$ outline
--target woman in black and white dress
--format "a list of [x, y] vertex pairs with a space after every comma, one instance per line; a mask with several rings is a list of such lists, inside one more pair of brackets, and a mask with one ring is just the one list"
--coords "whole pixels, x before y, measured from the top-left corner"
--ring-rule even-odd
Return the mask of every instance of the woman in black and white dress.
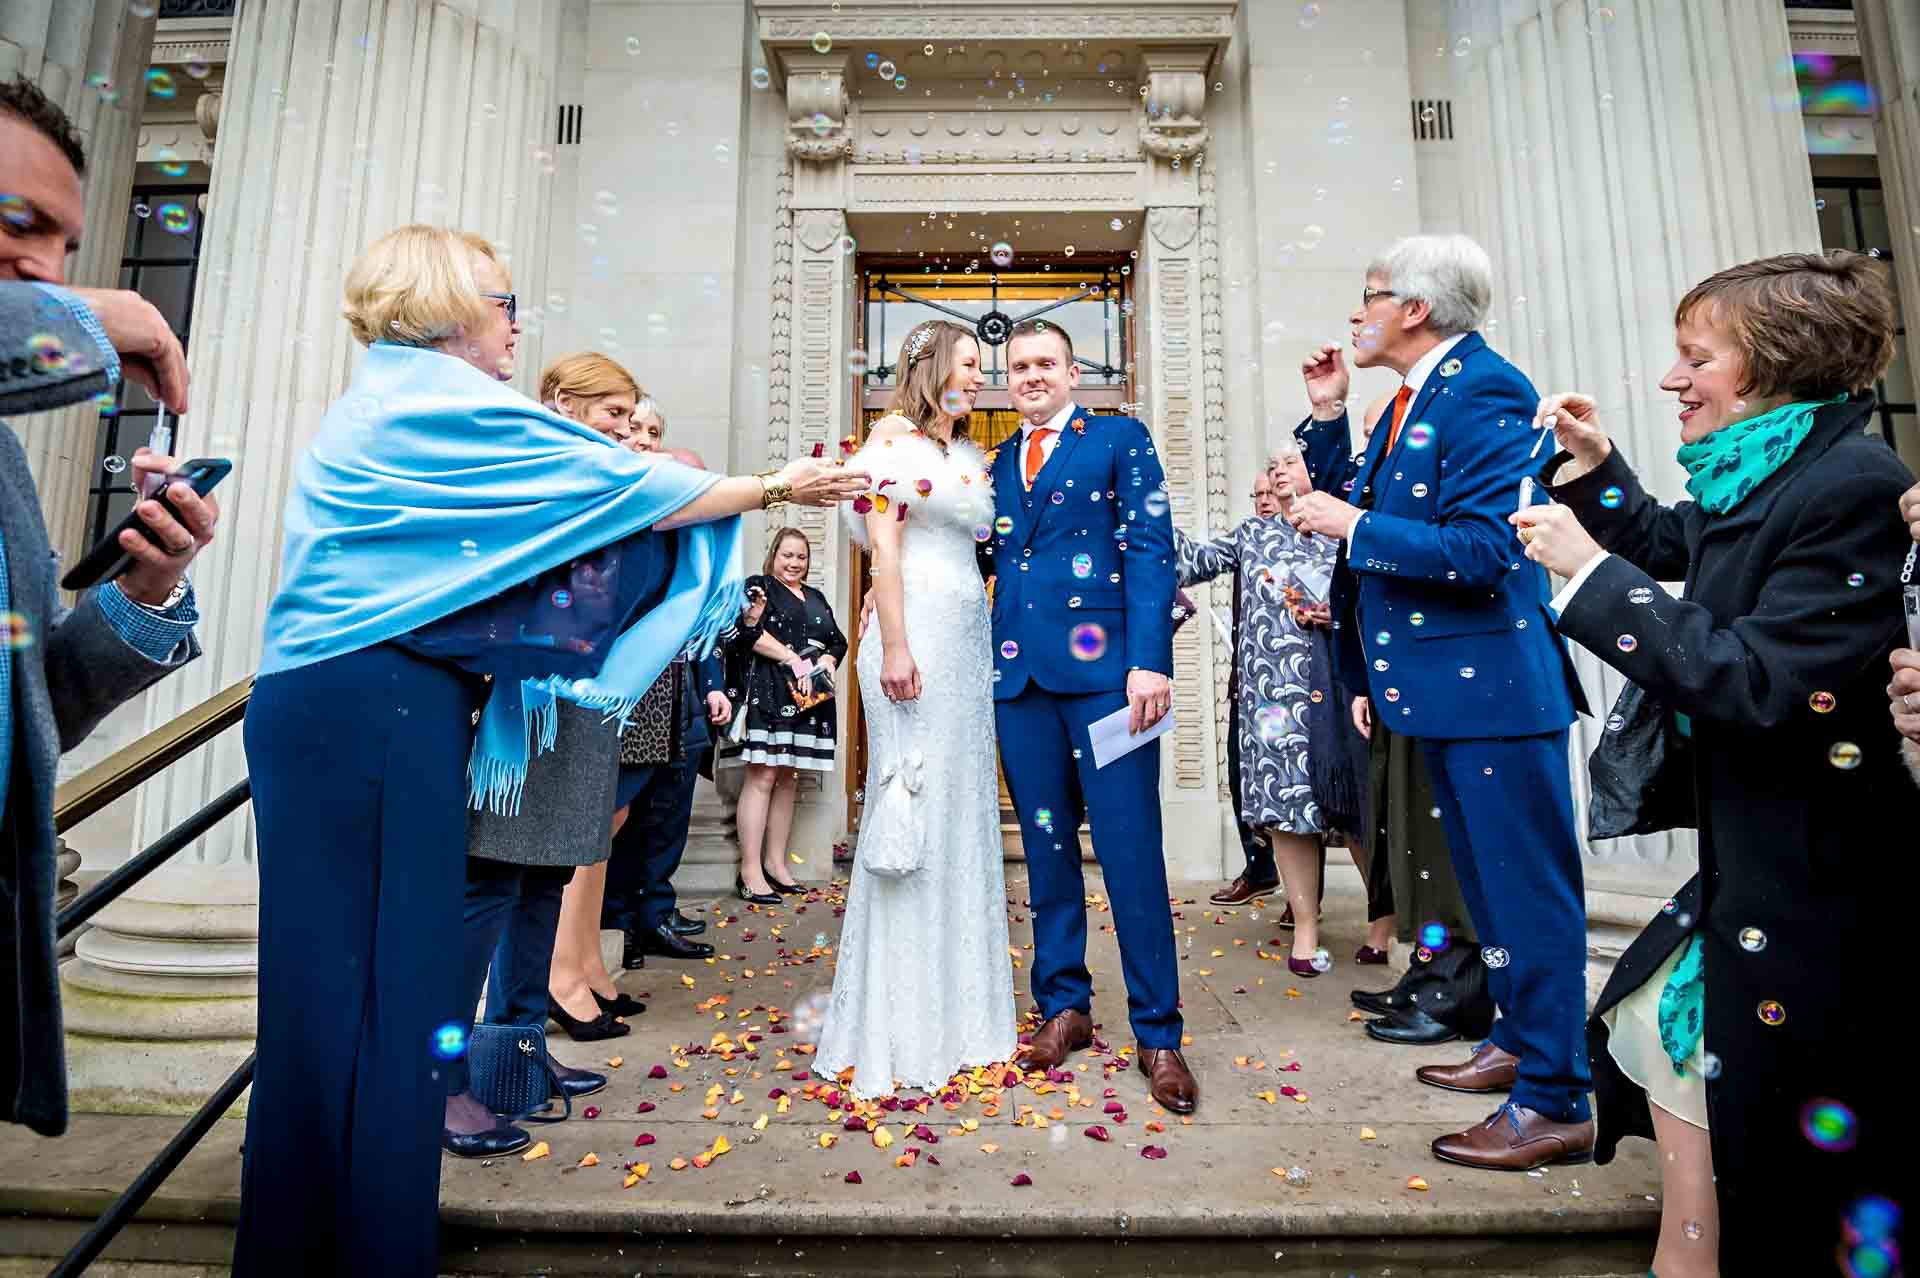
[[777, 533], [760, 576], [748, 578], [748, 589], [767, 598], [761, 634], [754, 644], [740, 685], [746, 700], [744, 735], [725, 763], [746, 765], [746, 776], [737, 811], [742, 856], [735, 888], [743, 899], [764, 904], [777, 904], [781, 896], [803, 892], [785, 868], [799, 770], [831, 772], [835, 760], [837, 708], [829, 690], [848, 646], [824, 594], [806, 583], [811, 548], [803, 531], [789, 527]]

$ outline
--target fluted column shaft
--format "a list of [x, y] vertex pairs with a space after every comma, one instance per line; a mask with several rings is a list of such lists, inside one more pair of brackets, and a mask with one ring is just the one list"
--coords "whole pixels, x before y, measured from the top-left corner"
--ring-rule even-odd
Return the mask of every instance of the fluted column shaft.
[[[66, 263], [69, 284], [112, 288], [119, 278], [138, 138], [145, 101], [144, 74], [152, 47], [155, 19], [150, 8], [137, 12], [123, 0], [12, 0], [0, 5], [0, 79], [27, 78], [65, 110], [82, 137], [87, 163], [84, 192], [85, 233], [79, 249]], [[90, 400], [59, 411], [12, 419], [9, 423], [26, 450], [54, 549], [71, 560], [81, 554], [89, 487], [98, 452], [100, 412]]]
[[[1857, 0], [1854, 5], [1863, 62], [1878, 101], [1876, 148], [1885, 197], [1897, 286], [1906, 323], [1905, 350], [1907, 367], [1920, 377], [1920, 11], [1906, 0]], [[1920, 463], [1920, 457], [1908, 452], [1909, 465]], [[1902, 440], [1904, 448], [1913, 448], [1912, 438]]]

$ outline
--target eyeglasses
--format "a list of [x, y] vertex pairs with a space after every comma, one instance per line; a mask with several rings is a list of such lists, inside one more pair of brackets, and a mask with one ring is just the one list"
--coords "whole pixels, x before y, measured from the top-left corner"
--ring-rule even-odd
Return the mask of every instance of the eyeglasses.
[[479, 295], [485, 298], [505, 302], [505, 311], [510, 324], [515, 322], [517, 314], [517, 296], [513, 293], [483, 292]]
[[1400, 297], [1397, 293], [1389, 289], [1379, 289], [1367, 287], [1363, 289], [1363, 308], [1370, 306], [1371, 302], [1380, 297]]

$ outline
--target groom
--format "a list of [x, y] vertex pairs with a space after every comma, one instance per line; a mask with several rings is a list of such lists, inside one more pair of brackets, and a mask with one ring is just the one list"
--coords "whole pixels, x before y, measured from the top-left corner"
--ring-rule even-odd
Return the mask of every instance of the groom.
[[1172, 614], [1176, 581], [1164, 477], [1150, 434], [1137, 418], [1095, 415], [1072, 403], [1079, 376], [1068, 334], [1045, 321], [1016, 324], [1008, 341], [1008, 385], [1023, 428], [998, 449], [992, 467], [997, 519], [982, 561], [995, 580], [992, 611], [996, 721], [1009, 793], [1020, 818], [1029, 873], [1035, 940], [1031, 991], [1046, 1021], [1034, 1036], [1025, 1063], [1048, 1070], [1092, 1042], [1091, 979], [1085, 960], [1087, 926], [1078, 828], [1089, 820], [1120, 946], [1138, 1062], [1156, 1101], [1178, 1115], [1194, 1111], [1198, 1089], [1180, 1051], [1182, 1022], [1158, 799], [1159, 743], [1153, 740], [1096, 770], [1088, 725], [1121, 710], [1135, 734], [1157, 723], [1170, 709]]

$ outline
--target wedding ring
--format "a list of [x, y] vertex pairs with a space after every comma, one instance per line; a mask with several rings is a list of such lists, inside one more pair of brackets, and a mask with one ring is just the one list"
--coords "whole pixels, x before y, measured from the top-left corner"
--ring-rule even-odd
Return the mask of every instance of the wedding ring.
[[1519, 540], [1524, 544], [1530, 543], [1533, 539], [1534, 533], [1534, 529], [1530, 527], [1521, 527], [1518, 532]]
[[1914, 711], [1920, 708], [1915, 705], [1915, 693], [1908, 693], [1902, 695], [1902, 701], [1909, 712]]

